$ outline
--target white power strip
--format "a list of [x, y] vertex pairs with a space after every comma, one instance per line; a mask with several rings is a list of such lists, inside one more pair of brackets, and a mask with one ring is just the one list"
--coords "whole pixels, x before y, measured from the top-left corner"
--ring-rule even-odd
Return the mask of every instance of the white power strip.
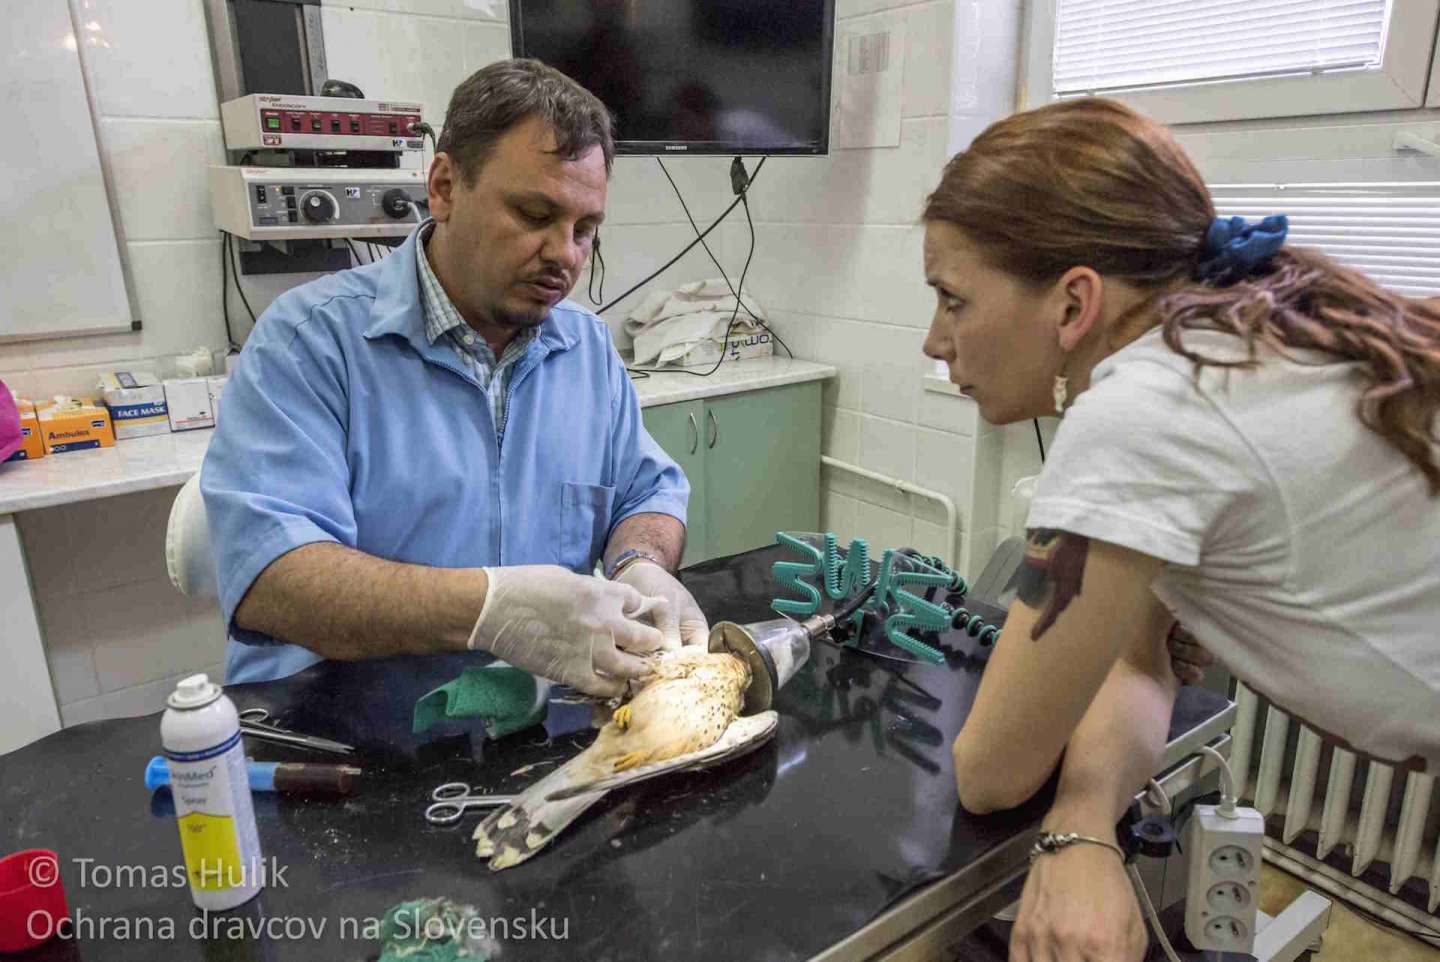
[[1197, 949], [1250, 954], [1257, 934], [1259, 890], [1264, 832], [1264, 819], [1256, 809], [1228, 806], [1223, 805], [1196, 805], [1186, 831], [1189, 868], [1185, 920], [1186, 935]]

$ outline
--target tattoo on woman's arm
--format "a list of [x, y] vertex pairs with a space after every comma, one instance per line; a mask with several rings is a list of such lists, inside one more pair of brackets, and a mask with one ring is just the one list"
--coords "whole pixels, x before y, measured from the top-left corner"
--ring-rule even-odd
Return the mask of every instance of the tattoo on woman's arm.
[[1025, 554], [1017, 581], [1017, 596], [1025, 605], [1043, 612], [1031, 630], [1031, 640], [1038, 640], [1052, 625], [1073, 599], [1081, 593], [1085, 563], [1088, 555], [1089, 539], [1083, 536], [1053, 529], [1033, 529], [1029, 531]]

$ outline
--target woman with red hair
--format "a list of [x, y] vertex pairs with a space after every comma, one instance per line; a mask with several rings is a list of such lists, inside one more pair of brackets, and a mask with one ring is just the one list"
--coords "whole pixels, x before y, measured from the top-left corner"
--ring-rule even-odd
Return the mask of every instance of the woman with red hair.
[[1203, 179], [1165, 129], [1113, 101], [1091, 98], [1058, 103], [996, 122], [949, 163], [925, 210], [925, 272], [938, 300], [924, 352], [948, 364], [950, 377], [996, 425], [1056, 414], [1063, 417], [1032, 502], [1018, 595], [953, 753], [961, 804], [977, 813], [1014, 806], [1030, 797], [1060, 765], [1058, 789], [1026, 887], [1010, 950], [1013, 962], [1139, 961], [1147, 941], [1134, 896], [1116, 851], [1115, 823], [1159, 762], [1177, 685], [1165, 643], [1178, 618], [1241, 680], [1314, 728], [1368, 756], [1413, 769], [1440, 771], [1440, 445], [1440, 311], [1392, 292], [1315, 251], [1285, 245], [1286, 218], [1218, 219]]

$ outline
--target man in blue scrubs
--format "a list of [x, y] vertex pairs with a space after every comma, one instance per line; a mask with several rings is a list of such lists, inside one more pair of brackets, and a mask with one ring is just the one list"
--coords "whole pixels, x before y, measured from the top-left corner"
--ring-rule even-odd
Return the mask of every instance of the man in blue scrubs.
[[[281, 295], [261, 318], [226, 389], [225, 412], [203, 465], [201, 481], [217, 563], [222, 608], [229, 627], [228, 682], [281, 678], [317, 661], [479, 649], [547, 679], [611, 697], [642, 671], [645, 651], [704, 641], [709, 627], [691, 596], [671, 574], [682, 556], [689, 487], [683, 473], [645, 431], [636, 394], [602, 319], [564, 299], [578, 279], [602, 221], [613, 152], [610, 116], [598, 99], [561, 74], [533, 61], [503, 61], [479, 71], [455, 90], [428, 180], [430, 219], [381, 262], [323, 278]], [[603, 556], [607, 578], [590, 575]]]

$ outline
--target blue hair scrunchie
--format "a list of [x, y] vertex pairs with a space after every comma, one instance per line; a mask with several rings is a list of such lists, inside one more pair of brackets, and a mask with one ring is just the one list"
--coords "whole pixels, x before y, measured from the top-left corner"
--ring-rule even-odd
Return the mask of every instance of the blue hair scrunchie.
[[1247, 278], [1264, 266], [1283, 245], [1288, 232], [1288, 216], [1271, 214], [1257, 224], [1248, 222], [1242, 217], [1216, 218], [1207, 230], [1202, 251], [1194, 275], [1197, 280], [1216, 286], [1226, 286]]

